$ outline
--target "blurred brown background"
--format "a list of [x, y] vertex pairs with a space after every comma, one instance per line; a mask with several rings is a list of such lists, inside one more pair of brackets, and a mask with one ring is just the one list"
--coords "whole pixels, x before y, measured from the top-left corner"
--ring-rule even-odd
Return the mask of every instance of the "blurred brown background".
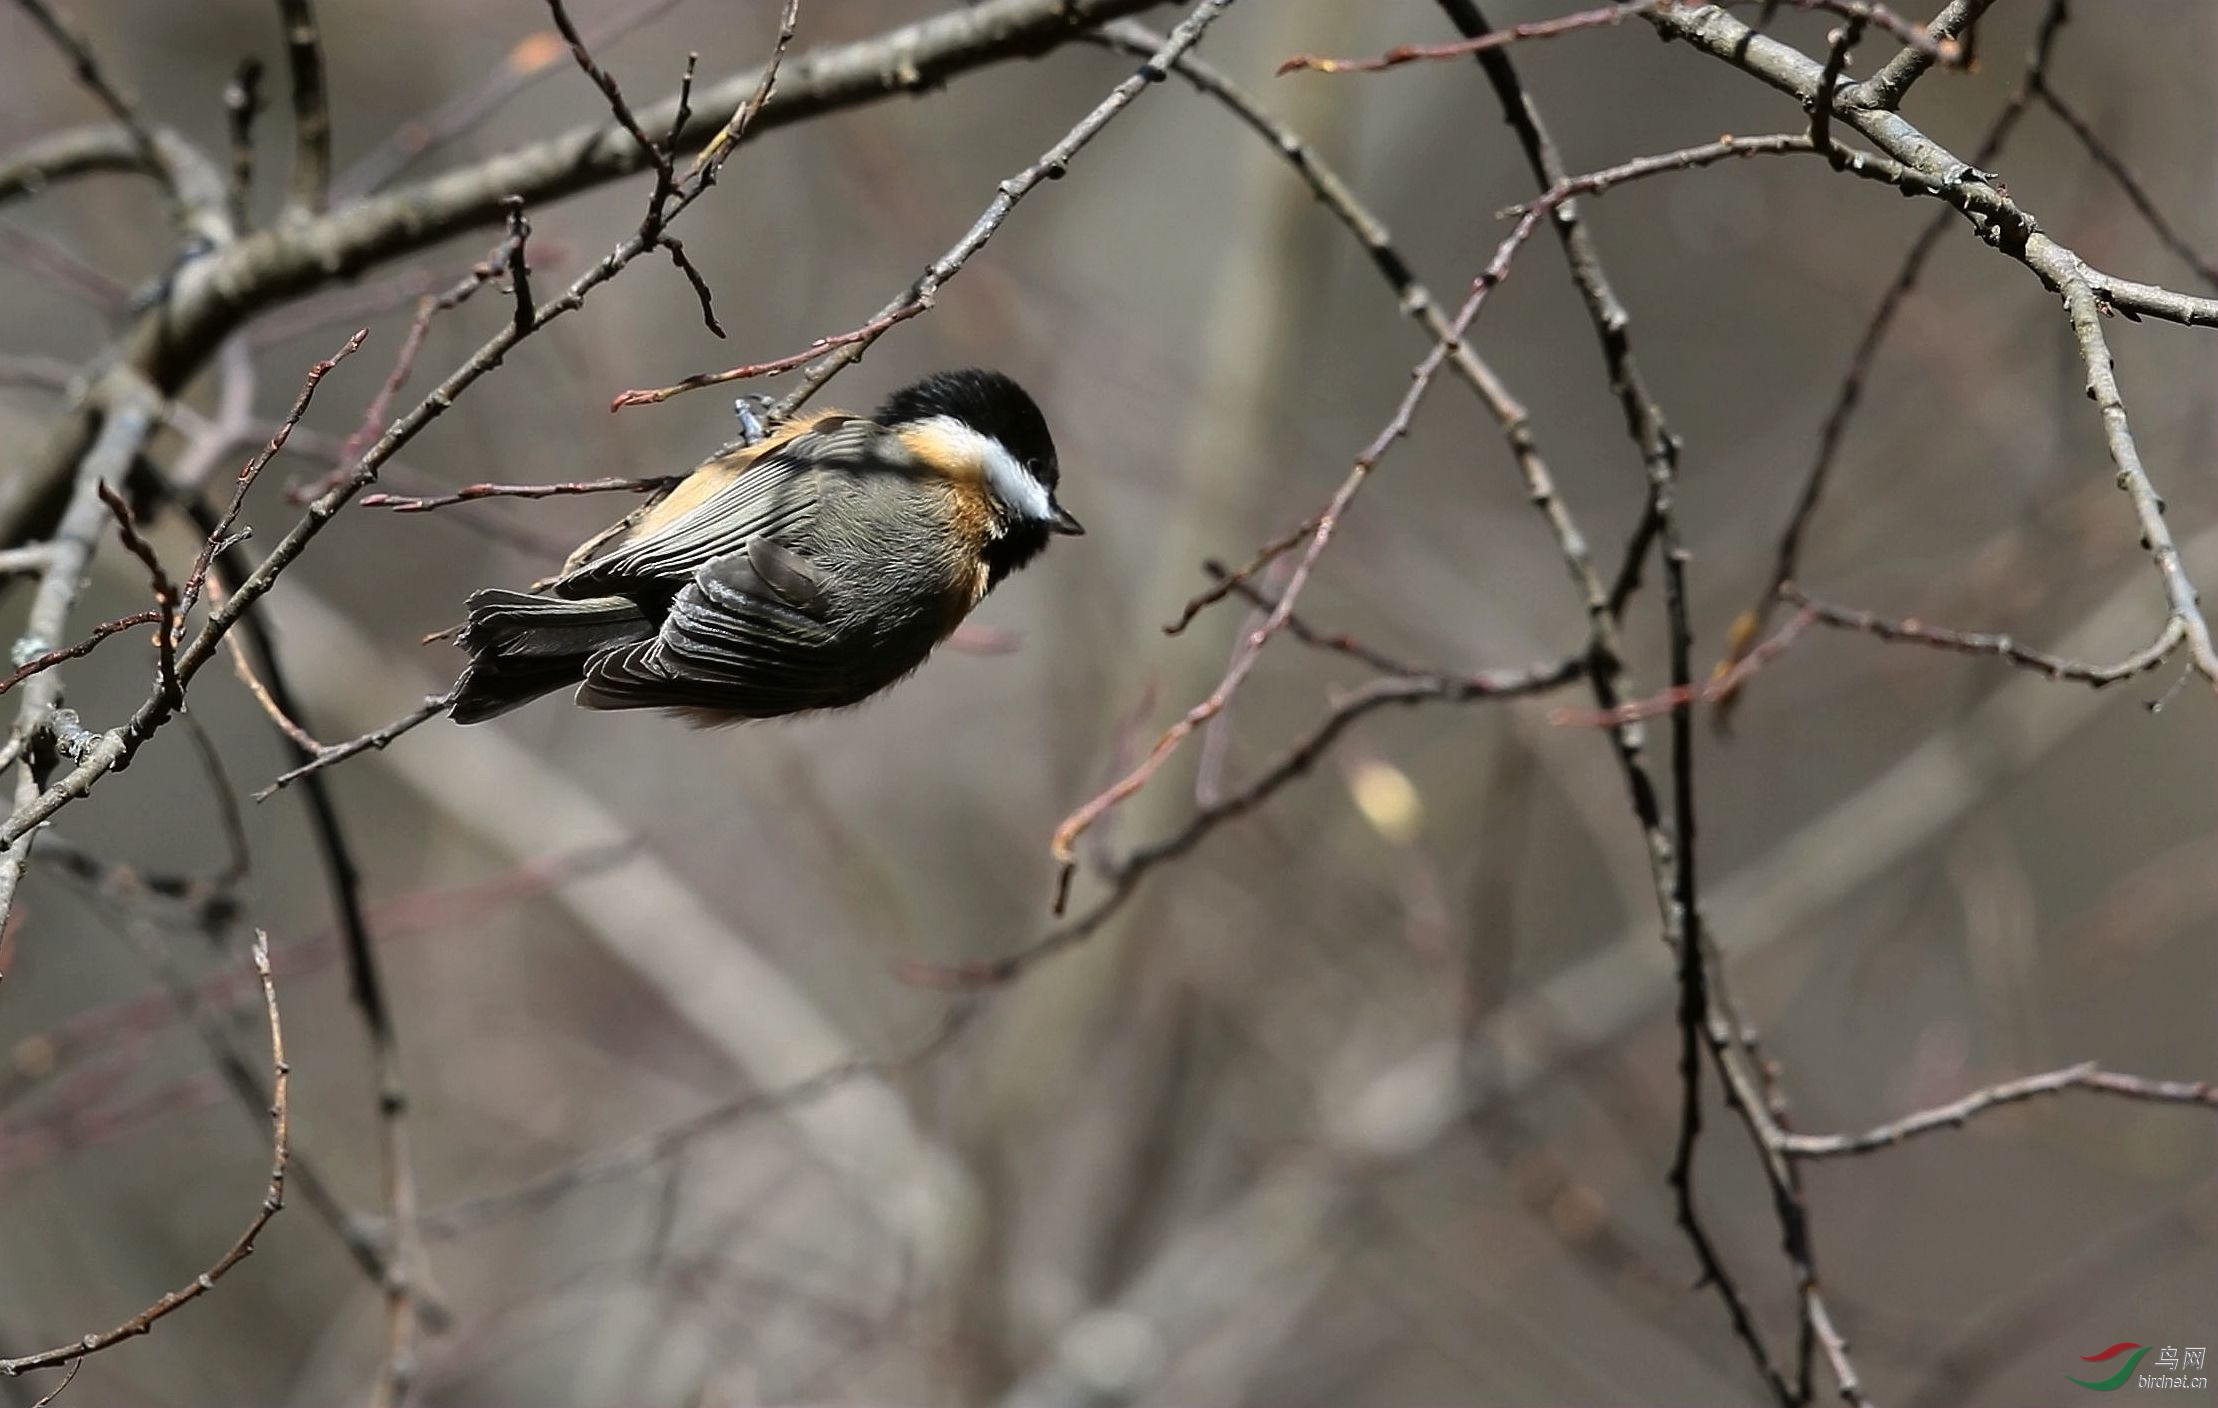
[[[648, 1165], [432, 1238], [432, 1284], [452, 1323], [424, 1344], [419, 1404], [1449, 1404], [1754, 1402], [1763, 1396], [1671, 1217], [1677, 1038], [1640, 845], [1603, 739], [1531, 703], [1388, 711], [1261, 813], [1215, 835], [1092, 941], [995, 993], [950, 1049], [784, 1113], [731, 1121]], [[543, 703], [484, 730], [435, 723], [334, 773], [389, 966], [426, 1208], [504, 1189], [750, 1090], [918, 1046], [949, 1001], [896, 965], [1001, 956], [1047, 926], [1050, 829], [1218, 677], [1242, 616], [1227, 606], [1179, 639], [1159, 631], [1203, 577], [1314, 510], [1390, 412], [1423, 345], [1352, 243], [1266, 146], [1174, 81], [1150, 92], [826, 399], [863, 406], [919, 370], [977, 361], [1008, 369], [1049, 409], [1086, 539], [1063, 544], [986, 603], [975, 638], [869, 708], [822, 720], [714, 732]], [[1825, 633], [1762, 675], [1725, 738], [1702, 730], [1702, 852], [1711, 921], [1805, 1130], [1859, 1129], [1997, 1080], [2079, 1062], [2177, 1079], [2211, 1073], [2218, 759], [2209, 691], [2166, 670], [2096, 694], [1979, 661]], [[297, 1150], [363, 1215], [379, 1208], [372, 1093], [297, 795], [253, 807], [246, 913], [210, 945], [178, 909], [33, 868], [0, 998], [0, 1354], [105, 1327], [206, 1265], [254, 1207], [268, 1132], [211, 1079], [205, 1043], [166, 1007], [149, 951], [188, 975], [240, 969], [244, 923], [272, 933], [288, 1022]], [[511, 359], [403, 455], [394, 486], [676, 472], [732, 433], [720, 391], [611, 416], [615, 391], [797, 349], [890, 298], [1133, 63], [1079, 45], [764, 137], [680, 225], [732, 338], [712, 340], [680, 275], [651, 259]], [[1835, 1308], [1878, 1401], [1942, 1405], [2063, 1401], [2080, 1356], [2114, 1342], [2204, 1344], [2218, 1318], [2209, 1112], [2066, 1094], [1910, 1146], [1807, 1169], [1817, 1248]], [[1813, 593], [2103, 660], [2144, 644], [2163, 614], [2053, 298], [1956, 228], [1888, 345], [1804, 562]], [[1851, 345], [1929, 208], [1805, 161], [1736, 163], [1585, 203], [1683, 456], [1700, 660], [1754, 596]], [[1583, 621], [1495, 429], [1460, 385], [1443, 384], [1343, 527], [1303, 610], [1410, 658], [1461, 668], [1513, 665], [1574, 649]], [[1533, 190], [1496, 104], [1468, 64], [1272, 79], [1281, 58], [1450, 37], [1433, 5], [1248, 0], [1203, 47], [1338, 164], [1451, 302]], [[322, 737], [365, 730], [446, 685], [454, 652], [419, 644], [476, 585], [526, 583], [628, 503], [606, 498], [478, 505], [410, 518], [351, 508], [268, 603]], [[379, 1297], [330, 1228], [296, 1200], [218, 1293], [84, 1368], [76, 1403], [334, 1403], [359, 1399], [381, 1352]], [[2215, 250], [2211, 11], [2191, 0], [2081, 7], [2054, 75], [2201, 249]], [[1715, 136], [1799, 128], [1801, 113], [1745, 77], [1630, 24], [1515, 50], [1574, 171]], [[1556, 249], [1539, 240], [1485, 312], [1476, 342], [1521, 397], [1599, 557], [1612, 567], [1643, 485]], [[323, 6], [339, 165], [482, 77], [548, 23], [536, 0]], [[280, 58], [272, 6], [78, 0], [79, 22], [150, 113], [220, 150], [222, 85], [242, 52]], [[2218, 582], [2210, 335], [2122, 321], [2111, 328], [2141, 443], [2199, 582]], [[74, 845], [149, 873], [217, 869], [223, 841], [188, 737], [175, 730], [56, 827]], [[2036, 111], [1999, 167], [2013, 194], [2098, 267], [2201, 292], [2061, 126]], [[101, 178], [7, 204], [0, 219], [132, 287], [173, 253], [146, 183]], [[1747, 1139], [1718, 1111], [1702, 1147], [1702, 1206], [1768, 1332], [1791, 1345], [1792, 1289]], [[601, 53], [641, 102], [668, 91], [688, 49], [715, 75], [763, 57], [776, 6], [685, 0]], [[1351, 671], [1281, 643], [1241, 695], [1221, 747], [1233, 783], [1316, 717]], [[2020, 71], [2037, 5], [2004, 0], [1982, 28], [1980, 71], [1929, 77], [1908, 113], [1965, 152]], [[81, 360], [111, 316], [33, 262], [0, 256], [0, 353]], [[0, 7], [0, 147], [97, 114], [30, 22]], [[533, 211], [543, 295], [636, 226], [644, 179]], [[604, 103], [565, 62], [418, 173], [596, 119]], [[241, 792], [286, 766], [266, 719], [220, 669], [192, 697]], [[356, 322], [286, 334], [283, 311], [249, 331], [263, 417]], [[344, 437], [389, 363], [407, 312], [382, 313], [305, 424]], [[70, 702], [100, 723], [142, 695], [149, 654], [136, 634], [73, 668]], [[807, 0], [797, 46], [865, 36], [936, 8], [913, 0]], [[1194, 749], [1115, 819], [1125, 845], [1171, 830], [1193, 806]], [[505, 312], [492, 294], [433, 325], [418, 390], [472, 351]], [[0, 387], [0, 470], [37, 443], [53, 394]], [[324, 461], [284, 458], [246, 515], [272, 537]], [[136, 606], [144, 577], [110, 547], [82, 620]], [[1654, 586], [1631, 617], [1638, 678], [1664, 676]], [[491, 229], [413, 261], [447, 281], [494, 242]], [[277, 74], [260, 153], [274, 189], [289, 141]], [[1788, 12], [1776, 32], [1818, 53], [1826, 21]], [[1455, 1044], [1469, 1027], [1481, 1080], [1459, 1098]], [[261, 1012], [246, 1001], [231, 1036], [259, 1063]], [[26, 1406], [56, 1379], [0, 1384]], [[1497, 24], [1558, 12], [1503, 3]]]

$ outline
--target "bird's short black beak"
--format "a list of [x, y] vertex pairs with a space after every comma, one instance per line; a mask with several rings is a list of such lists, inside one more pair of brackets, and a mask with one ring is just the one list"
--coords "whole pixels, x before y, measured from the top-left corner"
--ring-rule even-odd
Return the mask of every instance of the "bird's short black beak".
[[1078, 536], [1084, 535], [1086, 530], [1078, 520], [1059, 504], [1051, 504], [1055, 514], [1049, 521], [1049, 526], [1052, 532], [1063, 535]]

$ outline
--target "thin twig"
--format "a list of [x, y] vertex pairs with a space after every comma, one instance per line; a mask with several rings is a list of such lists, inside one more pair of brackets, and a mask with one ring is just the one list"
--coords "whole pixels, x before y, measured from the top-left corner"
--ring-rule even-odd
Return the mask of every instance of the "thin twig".
[[[711, 182], [731, 151], [746, 135], [774, 91], [780, 69], [779, 61], [790, 45], [798, 24], [799, 0], [786, 0], [780, 19], [780, 27], [773, 46], [773, 59], [765, 68], [757, 86], [728, 122], [702, 148], [695, 158], [694, 170], [706, 172]], [[677, 140], [673, 131], [672, 142]]]
[[153, 547], [143, 536], [126, 501], [104, 482], [97, 487], [101, 500], [116, 521], [122, 543], [146, 567], [155, 603], [157, 630], [157, 690], [162, 696], [174, 702], [182, 701], [182, 689], [176, 674], [176, 647], [180, 624], [180, 595], [178, 586], [163, 567]]
[[1282, 61], [1274, 72], [1280, 76], [1300, 71], [1330, 74], [1376, 72], [1415, 62], [1462, 58], [1520, 41], [1555, 37], [1583, 30], [1614, 25], [1658, 2], [1654, 0], [1627, 0], [1542, 21], [1519, 24], [1451, 43], [1398, 45], [1375, 57], [1348, 59], [1299, 54]]
[[1478, 672], [1463, 676], [1381, 677], [1335, 697], [1323, 719], [1259, 770], [1245, 786], [1198, 808], [1180, 828], [1127, 854], [1107, 872], [1111, 888], [1090, 907], [1017, 951], [994, 960], [950, 965], [913, 962], [900, 965], [900, 972], [913, 981], [936, 987], [975, 988], [1009, 984], [1040, 963], [1094, 935], [1137, 894], [1147, 875], [1190, 852], [1224, 825], [1264, 805], [1288, 785], [1308, 773], [1347, 729], [1364, 717], [1388, 706], [1503, 701], [1543, 695], [1579, 679], [1587, 666], [1580, 655], [1518, 668]]
[[2162, 1081], [2103, 1070], [2093, 1061], [2051, 1072], [1997, 1083], [1952, 1102], [1927, 1109], [1852, 1135], [1783, 1133], [1778, 1141], [1783, 1152], [1796, 1160], [1853, 1155], [1895, 1146], [1921, 1135], [1963, 1127], [1971, 1118], [1990, 1110], [2042, 1096], [2076, 1089], [2145, 1101], [2199, 1104], [2218, 1108], [2218, 1087], [2207, 1081]]
[[78, 80], [119, 123], [146, 169], [155, 175], [177, 196], [178, 177], [165, 152], [139, 114], [134, 100], [109, 78], [102, 64], [84, 37], [46, 0], [16, 0], [19, 5], [67, 57]]
[[[1918, 234], [1866, 322], [1822, 424], [1815, 452], [1778, 541], [1771, 573], [1757, 604], [1735, 619], [1718, 670], [1728, 671], [1765, 630], [1780, 600], [1779, 591], [1798, 574], [1803, 544], [1830, 482], [1835, 463], [1882, 343], [1916, 286], [1930, 257], [1954, 222], [1951, 211], [1938, 210]], [[1972, 157], [1972, 167], [1985, 168], [2000, 155], [2031, 100], [2067, 14], [2066, 0], [2050, 0], [2025, 76], [1988, 127]], [[1739, 695], [1729, 690], [1719, 698], [1720, 723], [1727, 721]]]
[[1050, 849], [1066, 865], [1077, 837], [1146, 783], [1185, 739], [1223, 709], [1271, 636], [1277, 634], [1346, 505], [1352, 500], [1389, 446], [1406, 433], [1418, 406], [1443, 363], [1458, 346], [1489, 292], [1506, 276], [1513, 257], [1548, 215], [1581, 193], [1599, 192], [1618, 182], [1762, 152], [1809, 151], [1807, 139], [1798, 135], [1747, 139], [1732, 139], [1625, 164], [1590, 176], [1565, 180], [1519, 208], [1519, 221], [1474, 283], [1472, 293], [1430, 353], [1413, 369], [1410, 387], [1380, 433], [1358, 454], [1354, 467], [1310, 529], [1307, 545], [1280, 597], [1280, 607], [1252, 632], [1215, 690], [1164, 733], [1136, 767], [1071, 814], [1058, 826]]
[[154, 623], [163, 619], [159, 608], [147, 608], [99, 624], [83, 639], [69, 646], [41, 653], [26, 660], [8, 675], [0, 678], [0, 694], [6, 694], [24, 682], [70, 660], [82, 658], [111, 636], [136, 626]]
[[[629, 133], [661, 180], [667, 182], [671, 172], [671, 160], [663, 148], [646, 135], [614, 79], [595, 60], [568, 14], [563, 0], [545, 0], [550, 16], [579, 68], [600, 91], [620, 126]], [[690, 64], [685, 87], [690, 90]], [[684, 107], [686, 99], [681, 95], [680, 106]]]
[[[512, 322], [519, 337], [528, 335], [536, 326], [536, 308], [529, 280], [530, 267], [527, 246], [531, 231], [522, 200], [510, 201], [508, 219], [509, 234], [503, 248], [502, 262], [508, 276], [513, 307]], [[459, 284], [448, 307], [468, 296]]]
[[1816, 610], [1806, 610], [1795, 616], [1726, 672], [1703, 685], [1681, 684], [1639, 700], [1626, 701], [1612, 708], [1583, 710], [1560, 708], [1549, 712], [1549, 723], [1559, 726], [1612, 728], [1674, 712], [1694, 702], [1712, 702], [1738, 688], [1747, 677], [1782, 656], [1817, 618]]
[[381, 750], [408, 731], [441, 714], [453, 704], [458, 692], [451, 690], [444, 694], [427, 697], [418, 708], [378, 728], [341, 743], [316, 746], [312, 754], [299, 765], [281, 775], [254, 794], [255, 801], [264, 801], [292, 783], [364, 751]]
[[272, 1095], [271, 1104], [272, 1148], [269, 1180], [258, 1209], [234, 1243], [201, 1275], [164, 1295], [116, 1327], [31, 1355], [0, 1359], [0, 1376], [13, 1376], [24, 1371], [69, 1363], [149, 1332], [158, 1321], [206, 1293], [254, 1250], [255, 1240], [283, 1206], [289, 1145], [289, 1074], [266, 934], [257, 931], [252, 957], [264, 995], [272, 1048]]
[[360, 506], [385, 508], [400, 513], [423, 512], [465, 503], [504, 498], [530, 499], [615, 492], [651, 493], [669, 489], [682, 480], [682, 476], [650, 476], [635, 478], [618, 477], [539, 484], [474, 483], [443, 494], [417, 497], [380, 493], [366, 494], [359, 500]]
[[[78, 296], [102, 314], [111, 318], [125, 311], [130, 299], [130, 290], [56, 241], [19, 226], [0, 223], [0, 253], [24, 269]], [[38, 360], [25, 358], [15, 365], [35, 370]]]
[[[471, 88], [445, 101], [425, 116], [405, 122], [338, 176], [334, 183], [334, 195], [342, 205], [377, 190], [422, 156], [470, 131], [523, 89], [556, 69], [564, 48], [545, 30], [526, 35]], [[674, 7], [680, 0], [638, 0], [584, 33], [586, 47], [598, 51]]]
[[671, 1158], [703, 1138], [738, 1123], [819, 1100], [861, 1079], [893, 1077], [916, 1069], [953, 1044], [979, 1009], [974, 1001], [960, 1001], [952, 1005], [927, 1039], [898, 1056], [846, 1061], [777, 1089], [749, 1091], [729, 1098], [677, 1122], [535, 1176], [513, 1187], [468, 1197], [425, 1211], [420, 1222], [427, 1237], [443, 1239], [464, 1235], [492, 1222], [544, 1208], [577, 1190], [646, 1170]]
[[1844, 164], [1845, 158], [1833, 150], [1830, 134], [1830, 125], [1836, 92], [1863, 29], [1863, 20], [1853, 17], [1830, 34], [1827, 58], [1819, 80], [1816, 98], [1811, 105], [1810, 141], [1812, 146], [1825, 153], [1837, 171]]
[[1139, 71], [1116, 86], [1099, 104], [1035, 161], [999, 185], [996, 195], [960, 240], [924, 271], [911, 287], [858, 328], [820, 340], [801, 354], [712, 373], [698, 374], [663, 388], [626, 390], [613, 400], [612, 409], [656, 403], [687, 391], [788, 370], [816, 358], [797, 387], [778, 403], [770, 418], [787, 417], [841, 370], [859, 359], [887, 330], [932, 308], [939, 290], [991, 239], [1020, 201], [1041, 183], [1062, 177], [1077, 154], [1193, 44], [1233, 0], [1202, 0]]
[[1273, 610], [1243, 639], [1217, 686], [1164, 732], [1134, 768], [1066, 816], [1053, 833], [1050, 849], [1056, 860], [1066, 868], [1074, 862], [1076, 840], [1112, 810], [1143, 787], [1186, 739], [1225, 709], [1270, 640], [1281, 629], [1343, 515], [1392, 444], [1406, 434], [1418, 408], [1453, 346], [1459, 344], [1507, 265], [1509, 256], [1538, 221], [1537, 214], [1528, 216], [1479, 279], [1449, 328], [1449, 339], [1438, 342], [1412, 372], [1410, 385], [1384, 426], [1358, 454], [1352, 467], [1319, 516]]
[[[1782, 589], [1782, 597], [1802, 608], [1796, 619], [1810, 619], [1831, 627], [1863, 633], [1885, 641], [1912, 643], [1964, 654], [1992, 656], [2056, 680], [2073, 680], [2099, 688], [2157, 669], [2185, 639], [2185, 625], [2177, 615], [2169, 618], [2153, 642], [2114, 664], [2104, 665], [2069, 659], [2020, 645], [2008, 634], [1967, 632], [1929, 626], [1915, 619], [1891, 619], [1869, 612], [1810, 600], [1791, 583]], [[1725, 692], [1724, 680], [1712, 688]]]
[[[1280, 76], [1304, 70], [1328, 74], [1378, 72], [1411, 63], [1469, 57], [1526, 40], [1543, 39], [1617, 24], [1669, 0], [1622, 0], [1615, 4], [1489, 31], [1450, 43], [1398, 45], [1372, 58], [1331, 58], [1301, 53], [1282, 62], [1275, 71]], [[1957, 67], [1967, 62], [1967, 48], [1908, 19], [1884, 5], [1864, 0], [1792, 0], [1797, 9], [1825, 11], [1841, 15], [1858, 28], [1868, 24], [1881, 28], [1928, 59]], [[1767, 22], [1769, 9], [1782, 0], [1766, 0]]]
[[2144, 185], [2083, 117], [2048, 84], [2044, 74], [2037, 70], [2029, 78], [2034, 94], [2072, 133], [2096, 163], [2116, 183], [2161, 243], [2208, 285], [2218, 289], [2218, 265], [2200, 252], [2162, 211]]
[[329, 472], [315, 481], [289, 491], [287, 497], [293, 503], [310, 502], [330, 492], [353, 473], [362, 447], [385, 427], [393, 399], [408, 380], [428, 338], [431, 323], [440, 314], [461, 306], [482, 288], [506, 272], [517, 295], [516, 328], [519, 337], [529, 334], [532, 316], [524, 248], [531, 229], [523, 217], [520, 201], [509, 203], [509, 233], [502, 243], [446, 289], [421, 296], [388, 374], [362, 414], [356, 428], [339, 447]]
[[[551, 13], [576, 62], [603, 93], [615, 118], [641, 149], [655, 177], [637, 234], [645, 249], [664, 248], [695, 292], [706, 327], [718, 338], [726, 336], [714, 313], [712, 291], [679, 240], [667, 233], [669, 219], [713, 185], [730, 148], [742, 138], [773, 89], [797, 23], [798, 0], [787, 0], [773, 51], [754, 90], [700, 154], [682, 182], [677, 175], [674, 156], [690, 118], [697, 55], [688, 55], [666, 140], [658, 144], [649, 138], [627, 105], [616, 82], [597, 63], [565, 11], [562, 0], [547, 0]], [[524, 319], [531, 308], [519, 282], [518, 317]]]
[[[1420, 668], [1399, 660], [1348, 634], [1322, 631], [1311, 625], [1297, 613], [1289, 613], [1286, 622], [1287, 633], [1311, 648], [1352, 658], [1381, 674], [1409, 678], [1445, 679], [1445, 672]], [[1203, 569], [1227, 588], [1260, 610], [1270, 612], [1278, 606], [1278, 598], [1246, 581], [1235, 580], [1222, 564], [1206, 560]]]
[[244, 464], [236, 476], [231, 497], [213, 522], [183, 587], [178, 615], [182, 619], [190, 614], [202, 590], [210, 565], [230, 534], [250, 489], [268, 463], [283, 446], [308, 409], [318, 385], [331, 370], [361, 347], [368, 334], [367, 328], [356, 331], [334, 354], [311, 365], [294, 403], [265, 446]]
[[[1638, 723], [1621, 724], [1608, 732], [1634, 815], [1644, 837], [1663, 940], [1678, 962], [1681, 1098], [1678, 1138], [1669, 1174], [1679, 1224], [1694, 1251], [1704, 1282], [1715, 1287], [1734, 1330], [1766, 1384], [1784, 1405], [1794, 1392], [1781, 1374], [1739, 1288], [1699, 1216], [1694, 1189], [1694, 1154], [1701, 1127], [1701, 1056], [1709, 1031], [1715, 986], [1704, 955], [1704, 923], [1697, 891], [1692, 707], [1680, 706], [1671, 715], [1672, 816], [1669, 828], [1643, 755], [1644, 738]], [[1607, 376], [1648, 479], [1647, 507], [1661, 555], [1672, 688], [1689, 684], [1691, 643], [1686, 562], [1674, 511], [1678, 477], [1678, 444], [1639, 368], [1630, 342], [1630, 316], [1616, 296], [1590, 236], [1573, 207], [1559, 204], [1553, 225], [1603, 356]], [[1508, 52], [1493, 49], [1476, 56], [1537, 181], [1551, 195], [1572, 180]], [[1587, 679], [1599, 708], [1614, 708], [1626, 680], [1616, 651], [1604, 656], [1614, 622], [1589, 607], [1597, 660]], [[1773, 1189], [1806, 1305], [1815, 1294], [1815, 1280], [1796, 1193], [1775, 1179]], [[1473, 0], [1440, 0], [1451, 23], [1468, 39], [1492, 27]], [[1722, 1067], [1731, 1053], [1711, 1041], [1710, 1054]]]
[[1239, 568], [1228, 571], [1219, 570], [1217, 564], [1204, 564], [1216, 579], [1212, 586], [1196, 594], [1187, 601], [1176, 618], [1162, 627], [1164, 635], [1182, 634], [1206, 608], [1237, 592], [1259, 573], [1318, 530], [1319, 518], [1313, 516], [1264, 544]]
[[[650, 198], [650, 209], [667, 199], [672, 172], [668, 161], [690, 116], [690, 102], [698, 54], [689, 52], [680, 86], [677, 112], [664, 147], [665, 162], [657, 171], [655, 192]], [[726, 335], [714, 312], [712, 291], [705, 278], [691, 260], [679, 238], [665, 232], [659, 242], [694, 290], [705, 326], [716, 337], [723, 339]]]

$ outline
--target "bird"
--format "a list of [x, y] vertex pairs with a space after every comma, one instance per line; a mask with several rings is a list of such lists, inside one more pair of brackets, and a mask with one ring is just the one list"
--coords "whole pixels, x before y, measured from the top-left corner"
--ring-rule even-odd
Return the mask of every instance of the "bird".
[[1029, 393], [1001, 372], [971, 367], [931, 374], [894, 392], [868, 417], [829, 409], [784, 421], [712, 456], [676, 485], [577, 548], [557, 575], [525, 591], [491, 588], [471, 593], [456, 644], [470, 655], [452, 695], [450, 718], [463, 725], [490, 719], [572, 684], [578, 706], [595, 710], [662, 709], [704, 726], [843, 708], [872, 697], [914, 671], [996, 585], [1039, 556], [1053, 536], [1085, 532], [1056, 497], [1061, 471], [1047, 420]]

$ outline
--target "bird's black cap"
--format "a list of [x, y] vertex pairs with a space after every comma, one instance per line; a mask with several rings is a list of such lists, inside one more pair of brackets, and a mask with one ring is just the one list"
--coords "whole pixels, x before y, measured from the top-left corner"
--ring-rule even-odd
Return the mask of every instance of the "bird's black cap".
[[998, 440], [1022, 466], [1052, 493], [1060, 479], [1057, 453], [1044, 415], [1029, 394], [1010, 377], [991, 369], [971, 368], [936, 373], [894, 392], [872, 416], [879, 424], [890, 426], [944, 415], [958, 420]]

